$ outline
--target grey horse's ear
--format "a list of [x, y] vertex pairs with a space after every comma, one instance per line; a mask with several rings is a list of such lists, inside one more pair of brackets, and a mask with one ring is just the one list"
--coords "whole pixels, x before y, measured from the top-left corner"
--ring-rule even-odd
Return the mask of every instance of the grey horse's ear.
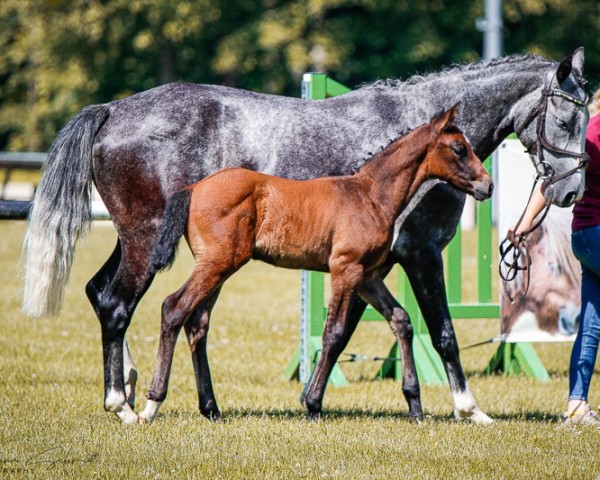
[[579, 76], [583, 76], [584, 70], [585, 57], [584, 52], [584, 47], [578, 47], [572, 55], [572, 65], [573, 69], [579, 73]]
[[584, 62], [585, 60], [583, 47], [579, 47], [570, 55], [561, 62], [558, 67], [556, 74], [556, 79], [559, 85], [563, 83], [567, 79], [573, 70], [579, 77], [583, 76]]
[[558, 67], [556, 74], [556, 79], [560, 86], [563, 82], [567, 79], [571, 73], [573, 67], [572, 64], [573, 56], [571, 55], [562, 60]]

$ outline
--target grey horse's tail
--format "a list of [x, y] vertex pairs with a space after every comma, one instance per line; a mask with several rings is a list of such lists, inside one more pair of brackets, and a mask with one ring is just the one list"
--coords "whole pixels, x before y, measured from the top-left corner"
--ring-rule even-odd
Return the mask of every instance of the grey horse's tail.
[[49, 151], [42, 177], [35, 194], [25, 241], [25, 277], [23, 303], [23, 311], [30, 316], [37, 317], [60, 314], [65, 289], [74, 258], [76, 242], [89, 227], [91, 222], [91, 202], [92, 148], [96, 134], [109, 116], [109, 105], [95, 105], [84, 109], [69, 122], [58, 135]]
[[168, 269], [174, 262], [180, 238], [184, 235], [188, 220], [191, 197], [192, 192], [187, 188], [172, 195], [168, 200], [165, 208], [164, 221], [159, 240], [155, 246], [152, 253], [152, 264], [155, 272]]

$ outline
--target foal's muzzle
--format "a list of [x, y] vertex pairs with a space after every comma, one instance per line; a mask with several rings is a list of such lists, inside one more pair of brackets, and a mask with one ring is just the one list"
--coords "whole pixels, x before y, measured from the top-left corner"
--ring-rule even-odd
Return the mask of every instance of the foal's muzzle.
[[494, 189], [494, 185], [491, 177], [487, 176], [480, 181], [473, 182], [473, 190], [472, 194], [475, 199], [479, 201], [485, 200], [491, 197]]

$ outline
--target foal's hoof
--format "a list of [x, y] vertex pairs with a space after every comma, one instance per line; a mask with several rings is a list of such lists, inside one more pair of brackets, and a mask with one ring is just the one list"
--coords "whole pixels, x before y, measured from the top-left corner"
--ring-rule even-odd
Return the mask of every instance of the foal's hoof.
[[419, 414], [413, 415], [409, 414], [408, 418], [409, 422], [410, 423], [414, 424], [419, 425], [422, 423], [423, 419], [423, 414]]
[[150, 424], [154, 421], [152, 420], [154, 419], [146, 418], [140, 415], [137, 419], [137, 423], [141, 425], [145, 425]]
[[208, 419], [210, 421], [216, 423], [220, 423], [222, 420], [222, 415], [219, 409], [218, 408], [214, 408], [208, 409], [205, 408], [200, 410], [201, 415]]
[[319, 422], [321, 419], [322, 415], [320, 411], [312, 412], [309, 411], [308, 413], [308, 417], [311, 422]]

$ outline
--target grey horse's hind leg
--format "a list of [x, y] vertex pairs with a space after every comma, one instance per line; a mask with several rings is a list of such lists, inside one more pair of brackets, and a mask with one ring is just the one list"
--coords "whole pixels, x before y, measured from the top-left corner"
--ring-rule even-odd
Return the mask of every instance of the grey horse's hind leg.
[[[99, 305], [100, 297], [114, 277], [120, 263], [121, 253], [120, 241], [118, 239], [116, 246], [109, 258], [89, 282], [86, 286], [86, 293], [95, 311], [99, 316], [99, 312], [96, 307]], [[123, 346], [124, 360], [123, 358], [125, 391], [128, 405], [133, 409], [135, 408], [135, 396], [138, 373], [126, 339]]]
[[[104, 360], [105, 409], [116, 414], [123, 423], [133, 423], [137, 421], [137, 416], [134, 412], [127, 397], [127, 387], [124, 375], [126, 367], [130, 373], [134, 370], [126, 363], [130, 356], [125, 354], [125, 335], [135, 309], [140, 299], [150, 285], [153, 278], [148, 260], [150, 255], [140, 256], [141, 246], [127, 247], [121, 241], [105, 265], [87, 285], [86, 290], [89, 299], [101, 323]], [[113, 267], [118, 263], [118, 269]]]

